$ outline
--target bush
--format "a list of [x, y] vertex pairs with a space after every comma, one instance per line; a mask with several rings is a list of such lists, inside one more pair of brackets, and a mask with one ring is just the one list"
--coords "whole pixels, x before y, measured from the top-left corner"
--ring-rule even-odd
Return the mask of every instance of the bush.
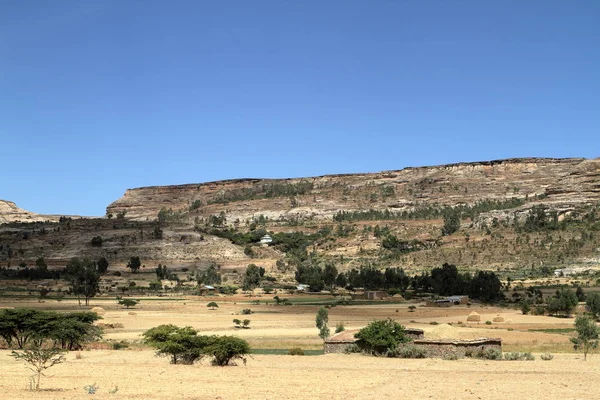
[[335, 333], [339, 333], [343, 331], [345, 331], [345, 327], [343, 322], [339, 322], [336, 326], [335, 331]]
[[296, 355], [303, 356], [305, 355], [304, 351], [301, 348], [297, 347], [293, 347], [295, 348], [292, 348], [288, 351], [288, 355]]
[[522, 352], [506, 352], [508, 353], [504, 353], [504, 359], [510, 361], [521, 361], [525, 360], [530, 361], [534, 360], [536, 358], [529, 352], [526, 353]]
[[488, 321], [485, 322], [486, 325], [492, 325], [492, 322], [488, 320]]
[[415, 345], [409, 344], [402, 346], [398, 347], [393, 353], [392, 357], [405, 358], [416, 359], [421, 358], [425, 358], [427, 354], [424, 347]]
[[442, 358], [444, 360], [458, 360], [459, 358], [459, 356], [455, 353], [446, 353], [448, 354], [444, 354]]
[[252, 313], [251, 309], [243, 309], [242, 312], [243, 315], [247, 315], [252, 314]]
[[65, 361], [64, 352], [63, 350], [52, 348], [46, 349], [36, 347], [20, 352], [13, 351], [10, 355], [17, 360], [21, 360], [30, 365], [27, 367], [35, 373], [31, 379], [31, 389], [40, 390], [40, 384], [41, 376], [45, 376], [43, 371], [55, 365]]
[[542, 360], [547, 361], [552, 360], [554, 356], [552, 354], [548, 353], [545, 353], [540, 356], [540, 357]]
[[491, 360], [501, 360], [502, 358], [502, 352], [500, 349], [494, 348], [488, 348], [478, 354], [478, 357], [481, 358]]
[[350, 354], [361, 353], [362, 351], [362, 349], [356, 344], [351, 344], [345, 348], [344, 351], [345, 354]]
[[538, 315], [544, 315], [546, 310], [544, 306], [540, 305], [537, 305], [533, 310], [534, 315], [540, 316]]
[[96, 236], [91, 239], [91, 246], [96, 247], [101, 247], [103, 243], [103, 239], [99, 236]]
[[389, 351], [394, 351], [399, 344], [409, 342], [410, 338], [405, 334], [404, 327], [392, 319], [388, 319], [386, 320], [376, 320], [372, 322], [366, 327], [360, 330], [355, 336], [358, 340], [360, 346], [371, 353], [377, 355], [382, 355]]
[[118, 350], [125, 349], [129, 348], [129, 344], [125, 341], [122, 341], [118, 342], [114, 342], [112, 345], [112, 349], [114, 350]]

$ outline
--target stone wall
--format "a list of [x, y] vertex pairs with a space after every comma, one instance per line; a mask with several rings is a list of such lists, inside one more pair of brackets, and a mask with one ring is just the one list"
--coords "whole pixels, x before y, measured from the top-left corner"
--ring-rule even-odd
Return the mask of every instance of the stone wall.
[[[486, 350], [490, 348], [495, 348], [501, 351], [501, 339], [497, 338], [485, 338], [473, 340], [442, 340], [422, 339], [422, 330], [420, 339], [416, 339], [404, 345], [415, 345], [424, 348], [428, 358], [442, 358], [453, 357], [462, 358], [468, 356], [473, 356], [478, 353]], [[348, 348], [356, 343], [356, 341], [346, 341], [342, 342], [326, 341], [324, 344], [324, 353], [344, 353]]]
[[468, 340], [414, 340], [411, 344], [425, 348], [428, 358], [440, 358], [453, 357], [462, 358], [468, 356], [473, 356], [490, 348], [502, 350], [501, 343], [501, 339], [497, 338], [482, 338], [484, 339]]

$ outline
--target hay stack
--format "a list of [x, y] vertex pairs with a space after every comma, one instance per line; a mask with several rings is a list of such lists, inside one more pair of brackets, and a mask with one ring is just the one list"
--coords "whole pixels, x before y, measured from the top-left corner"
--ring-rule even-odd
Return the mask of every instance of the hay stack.
[[494, 317], [493, 320], [494, 323], [499, 322], [505, 322], [504, 318], [498, 315]]
[[103, 308], [99, 307], [94, 307], [90, 310], [93, 312], [94, 312], [100, 316], [101, 316], [105, 315], [106, 311]]
[[481, 320], [481, 316], [476, 312], [474, 311], [467, 316], [467, 321], [470, 322], [480, 322]]
[[441, 324], [426, 333], [426, 339], [457, 339], [458, 337], [457, 329], [448, 324]]

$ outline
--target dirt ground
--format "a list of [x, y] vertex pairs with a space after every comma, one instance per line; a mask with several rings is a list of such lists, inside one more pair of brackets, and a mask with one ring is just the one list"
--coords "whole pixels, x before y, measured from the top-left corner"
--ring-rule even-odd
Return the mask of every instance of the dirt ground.
[[[170, 365], [166, 358], [159, 358], [140, 344], [140, 335], [144, 330], [162, 324], [170, 323], [180, 326], [191, 326], [206, 334], [225, 334], [243, 337], [256, 349], [286, 349], [297, 346], [307, 350], [323, 348], [314, 323], [317, 305], [274, 306], [261, 299], [259, 305], [249, 303], [247, 298], [195, 298], [143, 300], [135, 309], [124, 309], [113, 300], [94, 299], [87, 309], [97, 306], [106, 310], [101, 323], [121, 323], [123, 328], [105, 330], [105, 349], [114, 341], [125, 340], [132, 344], [130, 350], [86, 350], [68, 354], [66, 363], [53, 367], [42, 381], [42, 393], [28, 391], [30, 373], [24, 365], [9, 356], [9, 351], [0, 351], [0, 399], [78, 399], [88, 395], [83, 386], [96, 384], [99, 388], [94, 398], [135, 399], [286, 399], [306, 398], [355, 399], [375, 398], [452, 399], [503, 399], [522, 398], [571, 399], [600, 399], [597, 384], [600, 379], [600, 355], [593, 355], [584, 363], [582, 355], [573, 353], [568, 334], [546, 330], [573, 328], [573, 319], [523, 315], [517, 310], [489, 307], [416, 308], [412, 313], [407, 304], [389, 304], [338, 306], [329, 309], [329, 324], [332, 329], [341, 321], [348, 328], [361, 328], [373, 319], [394, 318], [403, 325], [424, 329], [426, 338], [457, 338], [502, 337], [504, 351], [531, 351], [536, 353], [536, 361], [493, 361], [466, 359], [454, 361], [435, 359], [411, 360], [335, 354], [317, 356], [253, 355], [244, 366], [212, 367], [206, 362], [192, 366]], [[48, 301], [42, 303], [32, 300], [28, 302], [3, 301], [0, 306], [69, 310], [80, 309], [74, 301]], [[233, 318], [251, 319], [250, 329], [235, 329]], [[472, 310], [482, 315], [479, 323], [466, 322], [467, 316]], [[552, 352], [555, 357], [550, 361], [541, 361], [540, 352]], [[212, 311], [205, 306], [215, 300], [220, 307]], [[506, 322], [485, 324], [499, 316]], [[251, 315], [240, 314], [245, 307], [253, 310]]]
[[190, 366], [169, 364], [167, 359], [155, 357], [153, 351], [115, 351], [93, 350], [82, 352], [82, 359], [76, 359], [75, 354], [69, 354], [67, 363], [53, 367], [42, 381], [43, 390], [38, 393], [27, 390], [29, 372], [9, 357], [7, 351], [0, 352], [0, 390], [3, 399], [79, 399], [89, 397], [83, 386], [94, 384], [100, 387], [93, 398], [104, 399], [325, 399], [396, 399], [400, 398], [423, 399], [510, 399], [523, 398], [540, 399], [600, 399], [597, 383], [600, 379], [600, 357], [596, 356], [584, 362], [581, 356], [572, 354], [559, 354], [551, 361], [490, 361], [466, 359], [455, 361], [432, 359], [415, 360], [376, 358], [358, 355], [289, 356], [269, 355], [253, 355], [245, 366], [213, 367], [206, 363]]

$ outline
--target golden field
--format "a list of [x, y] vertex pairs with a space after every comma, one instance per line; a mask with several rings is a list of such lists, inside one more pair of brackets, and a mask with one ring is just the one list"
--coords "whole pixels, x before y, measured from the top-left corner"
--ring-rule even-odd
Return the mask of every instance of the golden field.
[[[92, 397], [104, 399], [364, 399], [372, 398], [453, 399], [502, 399], [525, 398], [566, 399], [600, 399], [597, 387], [600, 377], [600, 357], [593, 355], [584, 362], [581, 354], [573, 353], [567, 333], [548, 329], [572, 329], [573, 319], [523, 315], [517, 310], [489, 307], [416, 308], [416, 312], [409, 312], [407, 303], [338, 306], [329, 309], [329, 326], [333, 328], [340, 321], [348, 328], [360, 328], [373, 319], [394, 318], [403, 325], [424, 329], [426, 338], [473, 338], [485, 336], [503, 338], [503, 351], [533, 351], [536, 361], [497, 361], [466, 359], [451, 361], [436, 359], [409, 360], [338, 354], [303, 356], [255, 354], [236, 366], [212, 367], [207, 361], [194, 365], [170, 365], [168, 359], [159, 357], [139, 343], [142, 331], [155, 326], [170, 323], [180, 326], [191, 326], [206, 334], [237, 335], [247, 340], [254, 349], [287, 349], [294, 346], [313, 351], [323, 346], [313, 322], [318, 305], [275, 306], [270, 298], [256, 298], [261, 304], [251, 304], [246, 297], [191, 297], [175, 299], [145, 299], [134, 309], [123, 309], [114, 301], [94, 299], [87, 309], [97, 306], [106, 310], [101, 323], [123, 323], [123, 328], [107, 329], [102, 343], [89, 350], [68, 353], [66, 362], [49, 369], [41, 384], [42, 392], [29, 391], [29, 372], [24, 364], [13, 359], [7, 350], [0, 351], [0, 391], [2, 399], [78, 399], [90, 396], [83, 388], [94, 383], [100, 388]], [[1, 306], [69, 310], [81, 309], [74, 301], [32, 301], [3, 301]], [[235, 318], [251, 320], [250, 329], [236, 329], [231, 321]], [[131, 342], [129, 350], [110, 350], [111, 341]], [[466, 317], [472, 310], [481, 314], [481, 323], [466, 323]], [[550, 351], [555, 357], [550, 361], [542, 361], [538, 355]], [[205, 304], [215, 300], [220, 308], [211, 311]], [[484, 324], [500, 315], [506, 322]], [[243, 308], [251, 308], [252, 315], [240, 315]]]

